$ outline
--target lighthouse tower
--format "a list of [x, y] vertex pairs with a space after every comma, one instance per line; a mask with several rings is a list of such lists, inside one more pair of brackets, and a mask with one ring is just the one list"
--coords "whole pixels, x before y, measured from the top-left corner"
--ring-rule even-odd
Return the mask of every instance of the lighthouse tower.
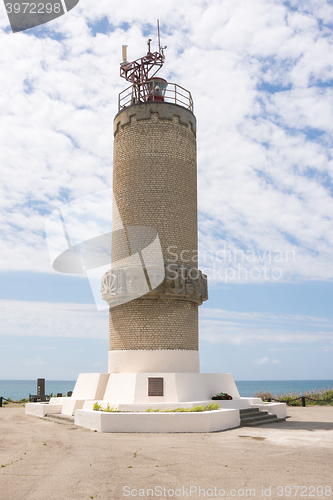
[[[263, 409], [280, 417], [287, 415], [285, 405], [278, 403], [263, 403], [260, 398], [241, 398], [231, 373], [200, 373], [198, 342], [198, 307], [208, 299], [206, 276], [197, 267], [197, 196], [196, 119], [193, 112], [193, 101], [190, 92], [179, 85], [155, 76], [164, 64], [164, 51], [158, 39], [158, 51], [152, 52], [149, 39], [147, 55], [132, 62], [127, 61], [127, 51], [124, 45], [120, 74], [130, 85], [119, 94], [118, 111], [114, 120], [114, 144], [111, 267], [102, 277], [101, 292], [109, 307], [109, 340], [108, 373], [80, 373], [71, 397], [51, 399], [49, 403], [27, 403], [26, 413], [41, 416], [60, 413], [64, 416], [74, 417], [77, 425], [106, 432], [204, 432], [231, 428], [240, 425], [240, 410]], [[220, 407], [217, 411], [159, 412], [163, 410], [189, 409], [198, 406], [211, 408], [212, 398], [216, 392]]]
[[[196, 151], [196, 119], [193, 113], [193, 102], [190, 92], [177, 85], [155, 76], [164, 63], [163, 47], [159, 46], [158, 52], [151, 52], [149, 39], [147, 55], [133, 62], [127, 62], [126, 46], [123, 47], [123, 61], [121, 65], [121, 75], [132, 84], [119, 95], [119, 109], [114, 121], [113, 202], [112, 225], [113, 230], [111, 270], [102, 278], [102, 295], [110, 307], [109, 346], [109, 373], [154, 372], [199, 372], [198, 331], [198, 306], [207, 299], [207, 279], [197, 267], [197, 174]], [[149, 239], [156, 241], [154, 246], [149, 245]], [[141, 236], [142, 244], [137, 243]]]
[[117, 406], [134, 410], [136, 405], [179, 405], [179, 401], [191, 404], [210, 400], [214, 393], [222, 390], [240, 398], [231, 374], [199, 374], [198, 308], [208, 297], [206, 276], [198, 269], [196, 127], [192, 97], [189, 91], [156, 75], [164, 64], [164, 50], [158, 37], [158, 51], [152, 52], [149, 38], [147, 55], [130, 63], [127, 59], [127, 46], [123, 46], [123, 60], [120, 66], [120, 75], [131, 84], [119, 94], [118, 109], [114, 122], [113, 198], [111, 268], [102, 278], [102, 297], [109, 305], [109, 351], [108, 366], [109, 376], [103, 400]]

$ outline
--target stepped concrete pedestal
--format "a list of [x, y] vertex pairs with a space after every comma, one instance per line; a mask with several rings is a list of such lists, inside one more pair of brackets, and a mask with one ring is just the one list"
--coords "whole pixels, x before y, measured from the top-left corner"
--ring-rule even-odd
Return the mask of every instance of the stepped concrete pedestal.
[[[286, 417], [286, 405], [279, 403], [263, 403], [260, 398], [241, 398], [231, 374], [169, 373], [157, 373], [80, 374], [71, 397], [52, 398], [49, 403], [27, 403], [25, 413], [41, 417], [55, 415], [64, 418], [73, 416], [76, 425], [103, 432], [211, 432], [238, 427], [244, 419], [244, 412], [249, 417], [252, 408], [256, 409], [256, 418], [259, 414], [259, 408], [275, 415], [270, 420]], [[200, 412], [164, 412], [162, 411], [178, 408], [191, 408], [200, 405], [204, 406], [214, 402], [220, 406], [219, 410]], [[163, 396], [152, 396], [148, 395], [149, 381], [153, 378], [163, 379]], [[211, 401], [211, 397], [217, 392], [226, 392], [232, 396], [232, 400]], [[109, 412], [93, 410], [95, 402], [103, 408], [109, 407], [119, 410]]]

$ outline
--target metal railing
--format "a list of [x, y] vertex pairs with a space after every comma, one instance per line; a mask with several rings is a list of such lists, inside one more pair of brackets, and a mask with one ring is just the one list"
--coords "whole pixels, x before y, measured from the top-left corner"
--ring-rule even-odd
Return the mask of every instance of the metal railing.
[[291, 403], [295, 401], [301, 400], [301, 406], [304, 407], [306, 406], [306, 400], [307, 400], [323, 404], [327, 404], [331, 405], [333, 404], [330, 400], [316, 399], [311, 398], [307, 396], [298, 396], [298, 397], [287, 399], [283, 399], [281, 400], [274, 397], [269, 397], [267, 398], [267, 402], [279, 402], [286, 403], [288, 406], [289, 404], [292, 406], [298, 406], [296, 405], [292, 405]]
[[192, 112], [194, 108], [191, 93], [184, 88], [177, 84], [168, 82], [166, 89], [163, 92], [163, 99], [160, 98], [160, 93], [155, 92], [154, 84], [152, 93], [149, 89], [149, 83], [153, 82], [153, 80], [149, 80], [146, 82], [138, 84], [133, 84], [128, 87], [119, 94], [118, 107], [118, 112], [130, 106], [146, 102], [164, 102], [176, 104], [184, 107]]

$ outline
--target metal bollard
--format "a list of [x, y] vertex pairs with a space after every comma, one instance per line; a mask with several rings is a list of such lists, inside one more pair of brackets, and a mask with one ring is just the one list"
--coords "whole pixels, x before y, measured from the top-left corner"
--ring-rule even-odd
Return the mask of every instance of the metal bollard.
[[1, 396], [0, 398], [0, 407], [2, 407], [2, 402], [3, 398]]
[[305, 398], [306, 397], [302, 396], [302, 407], [305, 407], [306, 405]]

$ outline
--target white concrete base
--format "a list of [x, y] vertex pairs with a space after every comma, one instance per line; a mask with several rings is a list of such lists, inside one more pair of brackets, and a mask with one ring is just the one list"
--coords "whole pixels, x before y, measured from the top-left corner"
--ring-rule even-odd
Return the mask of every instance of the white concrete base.
[[50, 403], [27, 403], [25, 409], [25, 413], [33, 415], [40, 417], [44, 417], [49, 414], [61, 414], [69, 416], [74, 416], [76, 409], [82, 409], [86, 402], [94, 402], [91, 400], [86, 400], [84, 399], [80, 400], [74, 399], [71, 397], [64, 397], [62, 398], [51, 398]]
[[109, 374], [93, 373], [84, 373], [79, 375], [78, 379], [76, 383], [71, 397], [63, 398], [58, 398], [62, 400], [62, 405], [61, 414], [69, 416], [74, 415], [76, 410], [81, 409], [86, 401], [99, 399], [103, 399], [109, 376]]
[[82, 399], [75, 399], [71, 397], [67, 397], [69, 398], [64, 398], [63, 404], [62, 405], [61, 414], [69, 416], [73, 416], [74, 415], [76, 410], [78, 409], [82, 409], [84, 404], [86, 400]]
[[50, 414], [60, 414], [61, 412], [62, 406], [61, 404], [39, 403], [27, 403], [25, 406], [25, 413], [31, 415], [33, 415], [39, 417], [45, 417], [45, 415]]
[[56, 413], [61, 413], [69, 416], [74, 415], [75, 411], [82, 408], [85, 401], [89, 401], [103, 399], [109, 376], [109, 374], [93, 373], [83, 373], [85, 374], [80, 374], [76, 383], [71, 397], [55, 397], [51, 398], [49, 403], [27, 403], [25, 409], [25, 413], [43, 417], [47, 414]]
[[101, 373], [81, 373], [79, 375], [73, 391], [72, 398], [77, 400], [88, 399], [103, 399], [105, 391], [109, 377], [109, 373], [105, 374]]
[[[169, 373], [155, 372], [153, 373], [111, 373], [108, 382], [103, 399], [106, 402], [121, 404], [144, 404], [163, 403], [190, 402], [211, 400], [211, 397], [217, 392], [225, 392], [231, 395], [235, 399], [241, 399], [236, 386], [231, 374], [211, 374], [189, 373]], [[148, 397], [148, 377], [162, 377], [164, 382], [164, 396], [152, 397]]]
[[65, 397], [52, 397], [49, 402], [50, 405], [56, 404], [57, 405], [61, 405], [61, 407], [65, 399], [68, 399]]
[[157, 433], [169, 433], [184, 432], [188, 433], [199, 432], [211, 432], [224, 430], [240, 426], [239, 410], [233, 409], [221, 410], [204, 412], [178, 413], [108, 413], [100, 411], [82, 410], [77, 411], [75, 417], [75, 424], [83, 427], [102, 432], [134, 432]]
[[[51, 413], [61, 413], [65, 415], [75, 415], [75, 424], [86, 428], [103, 432], [212, 432], [237, 427], [240, 423], [240, 417], [239, 410], [254, 407], [265, 410], [282, 418], [286, 416], [286, 405], [282, 403], [263, 403], [260, 398], [241, 398], [231, 374], [170, 373], [166, 372], [134, 373], [87, 374], [80, 374], [74, 389], [72, 397], [52, 398], [49, 403], [27, 403], [25, 413], [41, 417]], [[198, 412], [166, 413], [158, 412], [154, 413], [144, 412], [149, 408], [162, 410], [183, 407], [187, 408], [201, 405], [205, 405], [215, 402], [221, 407], [218, 411]], [[163, 377], [164, 395], [156, 397], [148, 396], [148, 377]], [[226, 392], [232, 396], [233, 400], [221, 401], [212, 401], [211, 397], [218, 392]], [[104, 409], [109, 402], [110, 407], [118, 408], [119, 412], [106, 412], [92, 410], [95, 402], [101, 404]]]
[[109, 351], [108, 362], [108, 369], [109, 373], [152, 373], [156, 372], [171, 373], [199, 373], [200, 368], [199, 355], [199, 351], [189, 350], [116, 350]]
[[266, 411], [270, 414], [274, 414], [275, 415], [279, 418], [283, 418], [287, 417], [287, 407], [286, 403], [265, 403], [261, 401], [261, 403], [260, 404], [254, 403], [253, 406], [257, 407], [261, 411]]
[[[150, 373], [110, 373], [108, 382], [103, 399], [97, 402], [104, 408], [108, 405], [128, 413], [106, 412], [93, 410], [93, 406], [96, 401], [86, 401], [82, 410], [75, 410], [75, 425], [104, 432], [210, 432], [237, 427], [240, 423], [239, 408], [250, 408], [252, 404], [263, 402], [259, 398], [240, 398], [237, 388], [231, 374], [170, 373], [160, 372], [152, 372]], [[180, 407], [191, 407], [199, 405], [205, 405], [214, 402], [218, 403], [222, 409], [216, 411], [200, 412], [165, 413], [144, 413], [148, 408], [157, 409], [170, 409]], [[148, 396], [148, 377], [163, 377], [164, 395], [156, 397]], [[212, 401], [211, 397], [217, 392], [226, 392], [232, 396], [234, 400], [226, 401]]]
[[217, 403], [220, 407], [220, 409], [247, 409], [252, 407], [250, 406], [257, 406], [263, 401], [259, 398], [241, 398], [237, 400], [218, 400], [216, 401], [208, 400], [185, 402], [163, 403], [137, 404], [127, 404], [104, 400], [100, 401], [86, 401], [84, 404], [82, 409], [87, 410], [93, 410], [94, 403], [97, 403], [101, 405], [103, 409], [109, 404], [109, 406], [119, 410], [121, 412], [144, 412], [149, 409], [153, 410], [157, 409], [162, 410], [181, 408], [190, 408], [198, 406], [205, 406], [212, 403]]

